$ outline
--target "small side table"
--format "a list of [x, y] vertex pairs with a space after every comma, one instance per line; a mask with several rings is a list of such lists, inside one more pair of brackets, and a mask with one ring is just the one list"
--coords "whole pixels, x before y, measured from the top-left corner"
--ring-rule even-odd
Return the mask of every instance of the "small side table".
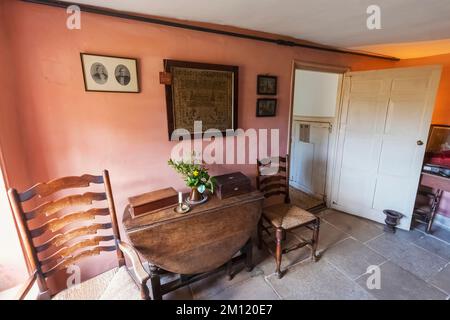
[[[257, 225], [261, 215], [264, 196], [258, 190], [221, 200], [213, 195], [206, 203], [193, 206], [188, 213], [177, 213], [171, 208], [162, 209], [158, 211], [132, 218], [127, 206], [123, 216], [123, 226], [128, 239], [150, 265], [152, 290], [152, 299], [161, 299], [164, 294], [205, 277], [219, 270], [226, 269], [229, 276], [232, 276], [231, 269], [233, 264], [239, 261], [245, 262], [248, 271], [252, 270], [252, 236], [256, 233]], [[170, 273], [179, 275], [177, 279], [167, 283], [162, 284], [159, 277], [164, 273]]]

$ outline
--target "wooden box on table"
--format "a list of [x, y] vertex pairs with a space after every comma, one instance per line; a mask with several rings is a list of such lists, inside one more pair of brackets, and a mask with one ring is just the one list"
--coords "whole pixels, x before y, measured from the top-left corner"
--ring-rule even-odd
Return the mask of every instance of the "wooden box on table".
[[178, 200], [178, 194], [174, 189], [170, 187], [170, 188], [161, 189], [128, 198], [130, 207], [130, 213], [133, 218], [140, 215], [145, 214], [151, 213], [162, 209], [171, 207], [176, 205]]
[[233, 173], [217, 176], [215, 177], [216, 181], [216, 194], [219, 199], [225, 199], [234, 196], [240, 195], [251, 191], [251, 181], [247, 176], [240, 172], [233, 172]]

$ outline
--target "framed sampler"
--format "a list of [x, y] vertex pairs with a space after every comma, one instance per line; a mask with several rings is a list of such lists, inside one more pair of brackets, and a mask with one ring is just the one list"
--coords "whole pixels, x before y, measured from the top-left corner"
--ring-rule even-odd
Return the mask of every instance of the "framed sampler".
[[[211, 64], [173, 60], [164, 60], [167, 114], [168, 122], [168, 131], [169, 139], [175, 139], [177, 131], [173, 137], [174, 131], [178, 129], [190, 131], [192, 137], [194, 137], [194, 133], [203, 133], [208, 130], [220, 131], [224, 134], [229, 129], [237, 130], [238, 112], [238, 66]], [[201, 121], [201, 132], [194, 132], [194, 121]], [[166, 80], [170, 77], [170, 81]]]

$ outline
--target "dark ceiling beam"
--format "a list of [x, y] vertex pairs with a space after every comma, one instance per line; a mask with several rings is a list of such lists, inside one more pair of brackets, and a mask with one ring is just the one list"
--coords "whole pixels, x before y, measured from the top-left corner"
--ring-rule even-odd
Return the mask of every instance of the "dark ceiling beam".
[[399, 59], [395, 57], [372, 53], [338, 48], [334, 47], [310, 43], [302, 43], [288, 40], [271, 38], [260, 36], [205, 27], [184, 23], [135, 14], [128, 13], [94, 6], [79, 4], [75, 2], [66, 2], [54, 0], [22, 0], [20, 1], [31, 3], [51, 6], [53, 7], [66, 8], [71, 5], [77, 5], [82, 12], [97, 14], [131, 20], [166, 26], [216, 34], [264, 42], [293, 47], [298, 47], [336, 53], [354, 55], [393, 61], [399, 61]]

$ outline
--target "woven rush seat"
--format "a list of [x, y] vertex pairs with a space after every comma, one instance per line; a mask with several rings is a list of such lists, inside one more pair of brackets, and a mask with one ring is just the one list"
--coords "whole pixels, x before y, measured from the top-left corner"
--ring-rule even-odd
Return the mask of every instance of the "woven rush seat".
[[52, 300], [141, 300], [141, 295], [139, 287], [136, 284], [129, 273], [126, 266], [119, 267], [112, 269], [93, 278], [64, 290], [53, 296]]
[[309, 212], [294, 205], [282, 203], [278, 204], [272, 205], [263, 209], [265, 217], [276, 227], [285, 229], [286, 230], [298, 227], [309, 224], [318, 218]]

